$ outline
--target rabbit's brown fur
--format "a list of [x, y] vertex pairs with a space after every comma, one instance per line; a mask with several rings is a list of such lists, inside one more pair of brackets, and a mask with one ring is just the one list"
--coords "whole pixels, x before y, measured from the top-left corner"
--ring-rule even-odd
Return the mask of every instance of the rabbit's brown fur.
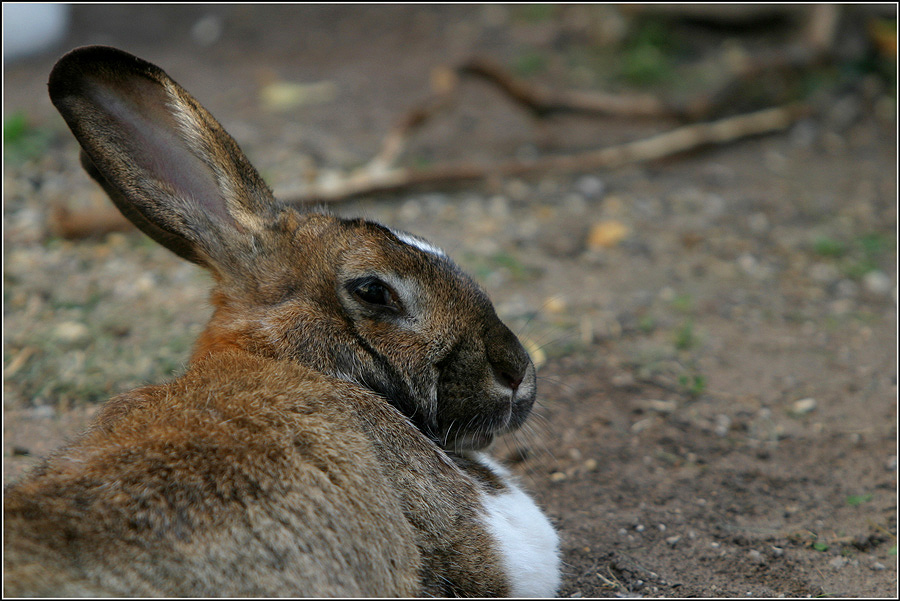
[[518, 340], [499, 319], [484, 292], [441, 252], [411, 236], [374, 223], [299, 211], [278, 203], [232, 139], [196, 101], [155, 66], [112, 48], [90, 47], [74, 50], [56, 65], [50, 79], [50, 95], [83, 148], [82, 163], [127, 217], [158, 242], [214, 273], [213, 318], [199, 338], [186, 374], [166, 384], [141, 388], [109, 400], [87, 432], [4, 493], [4, 593], [14, 596], [361, 596], [552, 594], [558, 581], [557, 537], [546, 520], [503, 470], [478, 453], [498, 433], [519, 427], [535, 399], [534, 367]]

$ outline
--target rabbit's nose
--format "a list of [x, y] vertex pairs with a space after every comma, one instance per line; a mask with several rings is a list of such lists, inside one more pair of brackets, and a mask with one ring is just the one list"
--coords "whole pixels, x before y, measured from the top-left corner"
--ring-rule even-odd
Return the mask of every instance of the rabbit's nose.
[[508, 387], [515, 393], [520, 387], [527, 375], [530, 364], [530, 360], [525, 352], [517, 342], [515, 346], [507, 349], [490, 360], [496, 381]]
[[517, 392], [527, 376], [531, 361], [527, 353], [515, 335], [504, 325], [498, 320], [495, 325], [487, 340], [486, 348], [488, 359], [497, 382], [506, 386], [514, 392]]
[[511, 388], [513, 392], [516, 392], [524, 379], [525, 371], [526, 370], [512, 372], [504, 370], [498, 370], [497, 376], [499, 380]]

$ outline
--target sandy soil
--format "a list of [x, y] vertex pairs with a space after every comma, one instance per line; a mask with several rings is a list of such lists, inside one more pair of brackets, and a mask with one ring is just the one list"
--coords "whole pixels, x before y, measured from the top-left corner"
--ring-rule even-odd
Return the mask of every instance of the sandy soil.
[[[560, 529], [566, 566], [561, 596], [895, 597], [897, 590], [896, 94], [877, 75], [823, 84], [817, 115], [780, 134], [612, 171], [492, 181], [462, 189], [421, 191], [363, 199], [334, 207], [339, 213], [366, 216], [432, 238], [486, 285], [501, 313], [535, 352], [541, 371], [541, 404], [527, 428], [496, 445], [495, 454], [511, 463]], [[59, 51], [5, 67], [5, 116], [25, 114], [40, 152], [4, 163], [4, 482], [10, 481], [86, 423], [99, 402], [113, 393], [178, 373], [208, 313], [206, 275], [132, 232], [70, 242], [49, 235], [49, 208], [60, 201], [75, 210], [98, 210], [107, 202], [78, 167], [76, 145], [46, 98], [45, 78], [58, 54], [85, 43], [114, 44], [158, 64], [203, 102], [231, 132], [277, 191], [294, 189], [310, 169], [352, 168], [371, 157], [394, 120], [429, 91], [433, 69], [475, 54], [490, 56], [547, 85], [595, 87], [607, 81], [594, 70], [626, 59], [612, 51], [586, 53], [634, 23], [608, 7], [545, 10], [508, 7], [81, 6], [74, 7], [72, 32]], [[670, 128], [672, 123], [560, 116], [538, 122], [483, 83], [466, 82], [457, 104], [421, 130], [402, 160], [424, 165], [459, 159], [492, 160], [604, 146]], [[760, 30], [675, 23], [711, 52], [737, 43], [767, 44], [795, 27], [788, 18]], [[316, 84], [305, 102], [285, 108], [267, 104], [265, 92], [278, 82]]]

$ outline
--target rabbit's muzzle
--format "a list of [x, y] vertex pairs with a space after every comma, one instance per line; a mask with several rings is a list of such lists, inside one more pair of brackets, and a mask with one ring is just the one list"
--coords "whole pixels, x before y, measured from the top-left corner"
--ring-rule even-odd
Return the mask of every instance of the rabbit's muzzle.
[[523, 424], [530, 412], [536, 397], [536, 375], [533, 363], [522, 345], [507, 327], [497, 320], [481, 340], [468, 340], [459, 345], [441, 365], [438, 386], [437, 437], [443, 447], [457, 451], [481, 449], [489, 445], [496, 435], [515, 430]]

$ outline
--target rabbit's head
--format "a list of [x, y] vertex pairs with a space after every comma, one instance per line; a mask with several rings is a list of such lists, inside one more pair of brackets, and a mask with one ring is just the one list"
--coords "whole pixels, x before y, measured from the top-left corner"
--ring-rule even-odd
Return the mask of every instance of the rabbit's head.
[[446, 448], [458, 450], [483, 448], [499, 433], [517, 428], [529, 413], [535, 398], [535, 370], [530, 358], [514, 334], [500, 320], [486, 294], [441, 251], [417, 237], [369, 221], [303, 212], [278, 202], [231, 137], [201, 105], [157, 67], [120, 50], [96, 46], [77, 49], [61, 59], [50, 75], [50, 96], [83, 148], [82, 163], [125, 215], [143, 231], [177, 254], [209, 269], [217, 282], [212, 297], [215, 313], [196, 345], [195, 358], [234, 346], [271, 358], [294, 360], [330, 376], [355, 383], [382, 394], [426, 434]]

